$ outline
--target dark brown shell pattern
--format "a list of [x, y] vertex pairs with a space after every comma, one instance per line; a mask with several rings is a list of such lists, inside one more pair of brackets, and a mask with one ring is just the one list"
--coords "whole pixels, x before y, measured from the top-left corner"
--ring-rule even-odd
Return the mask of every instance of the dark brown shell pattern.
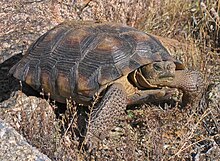
[[156, 61], [170, 60], [179, 63], [179, 62], [174, 59], [161, 44], [159, 41], [150, 35], [128, 26], [119, 24], [109, 23], [75, 22], [65, 22], [55, 27], [40, 37], [31, 45], [26, 54], [10, 71], [17, 79], [24, 81], [35, 89], [39, 90], [43, 89], [45, 93], [50, 93], [51, 98], [56, 100], [59, 102], [65, 102], [66, 98], [71, 98], [79, 103], [89, 102], [100, 88], [102, 86], [113, 82], [119, 78], [126, 75], [143, 65]]

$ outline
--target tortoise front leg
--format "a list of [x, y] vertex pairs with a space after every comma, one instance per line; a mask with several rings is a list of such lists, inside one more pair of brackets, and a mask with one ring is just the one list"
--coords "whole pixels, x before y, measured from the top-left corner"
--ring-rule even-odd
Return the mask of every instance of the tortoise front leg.
[[98, 140], [102, 140], [106, 137], [116, 124], [118, 120], [124, 116], [126, 107], [127, 105], [127, 98], [124, 87], [120, 84], [119, 83], [115, 83], [108, 88], [98, 107], [93, 110], [90, 115], [88, 127], [87, 134], [85, 139], [87, 144], [91, 144], [95, 143], [96, 144]]
[[128, 102], [128, 105], [136, 104], [140, 104], [150, 102], [159, 102], [161, 101], [173, 99], [179, 96], [179, 91], [175, 88], [167, 88], [165, 87], [161, 89], [143, 90], [139, 90], [134, 94], [130, 96], [127, 98]]

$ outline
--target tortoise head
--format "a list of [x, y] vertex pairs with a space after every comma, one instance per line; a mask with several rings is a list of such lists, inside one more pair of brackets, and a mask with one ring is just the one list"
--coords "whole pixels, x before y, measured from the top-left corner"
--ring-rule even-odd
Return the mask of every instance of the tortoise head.
[[140, 67], [130, 74], [129, 75], [129, 79], [132, 83], [135, 86], [139, 89], [144, 90], [155, 88], [160, 88], [165, 86], [177, 88], [181, 89], [184, 91], [192, 92], [193, 91], [198, 91], [198, 87], [202, 86], [203, 82], [203, 80], [202, 76], [199, 72], [193, 71], [189, 71], [185, 69], [184, 68], [181, 64], [171, 61], [161, 61], [159, 62], [153, 62]]
[[[162, 61], [160, 62], [154, 62], [152, 63], [141, 67], [137, 75], [137, 79], [139, 80], [139, 83], [141, 79], [142, 80], [141, 82], [142, 84], [144, 80], [145, 82], [141, 85], [148, 87], [156, 87], [161, 85], [168, 84], [173, 81], [174, 77], [175, 77], [175, 73], [176, 65], [171, 61]], [[145, 84], [146, 82], [146, 86]]]

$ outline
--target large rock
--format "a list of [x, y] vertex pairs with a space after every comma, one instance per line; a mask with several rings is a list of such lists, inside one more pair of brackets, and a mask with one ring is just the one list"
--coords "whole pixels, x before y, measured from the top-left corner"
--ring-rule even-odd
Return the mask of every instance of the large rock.
[[0, 160], [3, 161], [12, 161], [16, 160], [23, 161], [31, 160], [40, 161], [50, 161], [50, 159], [45, 155], [40, 152], [34, 147], [33, 147], [29, 144], [27, 142], [24, 138], [24, 137], [20, 135], [17, 131], [8, 124], [4, 122], [4, 121], [0, 119]]

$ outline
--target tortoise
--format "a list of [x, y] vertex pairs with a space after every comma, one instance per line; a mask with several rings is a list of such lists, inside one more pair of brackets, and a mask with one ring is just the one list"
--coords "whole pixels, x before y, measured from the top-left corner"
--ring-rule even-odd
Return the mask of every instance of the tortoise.
[[22, 59], [15, 65], [11, 68], [10, 72], [16, 78], [25, 82], [36, 90], [43, 90], [44, 94], [49, 94], [51, 98], [59, 102], [65, 103], [67, 99], [73, 99], [77, 104], [90, 105], [93, 100], [95, 95], [102, 95], [99, 103], [92, 113], [91, 118], [90, 129], [91, 137], [104, 138], [115, 122], [121, 116], [127, 105], [149, 101], [153, 98], [158, 99], [163, 98], [170, 95], [172, 88], [178, 88], [188, 93], [197, 91], [202, 82], [202, 77], [198, 71], [188, 71], [182, 63], [171, 56], [167, 49], [152, 35], [122, 24], [104, 22], [100, 23], [87, 21], [66, 21], [56, 26], [41, 36], [31, 45]]

